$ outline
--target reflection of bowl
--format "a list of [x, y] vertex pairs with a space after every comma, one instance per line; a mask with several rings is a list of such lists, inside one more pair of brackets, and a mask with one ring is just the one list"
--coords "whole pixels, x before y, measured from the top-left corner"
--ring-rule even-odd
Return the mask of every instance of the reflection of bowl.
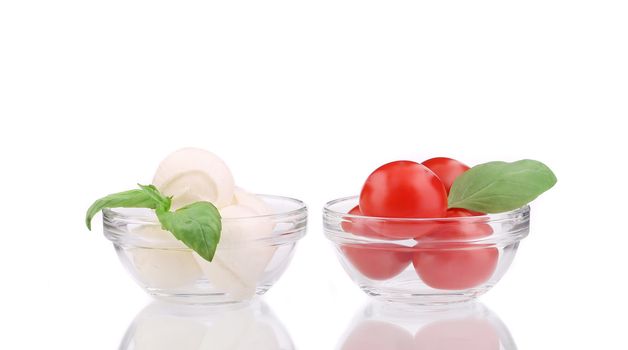
[[479, 303], [467, 303], [441, 309], [426, 309], [414, 307], [399, 308], [393, 305], [386, 305], [378, 303], [371, 303], [356, 317], [347, 334], [339, 344], [339, 350], [378, 350], [382, 349], [411, 350], [437, 349], [442, 350], [515, 350], [516, 346], [508, 330], [495, 314]]
[[520, 240], [527, 236], [529, 229], [529, 206], [505, 213], [485, 215], [442, 218], [384, 218], [347, 214], [358, 202], [357, 196], [330, 201], [324, 208], [324, 227], [327, 237], [335, 244], [341, 263], [352, 279], [368, 294], [384, 300], [418, 304], [440, 304], [470, 300], [486, 292], [502, 277], [512, 262]]
[[210, 306], [175, 304], [160, 301], [156, 301], [150, 304], [138, 314], [126, 332], [119, 349], [124, 350], [173, 350], [248, 350], [252, 349], [265, 350], [292, 350], [294, 346], [287, 332], [270, 310], [267, 305], [257, 300], [253, 301], [245, 305], [241, 303]]
[[221, 236], [213, 261], [208, 263], [167, 231], [162, 230], [154, 212], [148, 209], [132, 209], [124, 208], [103, 210], [104, 235], [112, 241], [121, 261], [137, 282], [150, 294], [158, 297], [176, 301], [195, 303], [210, 303], [235, 302], [250, 299], [256, 294], [263, 294], [275, 283], [289, 264], [297, 241], [305, 235], [307, 214], [307, 209], [301, 201], [283, 197], [260, 195], [261, 199], [272, 209], [274, 214], [236, 218], [223, 218]]

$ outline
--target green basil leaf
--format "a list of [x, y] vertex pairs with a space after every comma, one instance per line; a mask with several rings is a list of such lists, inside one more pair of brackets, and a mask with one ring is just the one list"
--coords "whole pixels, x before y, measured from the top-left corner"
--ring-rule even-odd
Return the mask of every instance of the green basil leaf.
[[140, 189], [136, 189], [128, 191], [112, 194], [109, 195], [97, 200], [91, 205], [87, 211], [85, 221], [89, 230], [91, 230], [91, 223], [93, 216], [103, 209], [108, 208], [126, 207], [129, 208], [146, 208], [155, 209], [161, 204], [157, 201], [146, 190]]
[[556, 176], [546, 165], [538, 161], [526, 159], [510, 163], [497, 161], [478, 165], [461, 174], [452, 185], [448, 199], [448, 207], [453, 208], [462, 208], [489, 213], [498, 213], [516, 209], [527, 204], [552, 187], [557, 181]]
[[200, 201], [190, 204], [172, 212], [158, 208], [156, 211], [158, 218], [164, 229], [172, 232], [175, 237], [197, 253], [207, 261], [212, 261], [219, 241], [222, 227], [220, 213], [212, 203]]
[[171, 204], [171, 197], [167, 197], [161, 194], [157, 188], [153, 184], [148, 185], [144, 185], [138, 184], [141, 189], [156, 202], [157, 202], [161, 209], [165, 211], [169, 211]]

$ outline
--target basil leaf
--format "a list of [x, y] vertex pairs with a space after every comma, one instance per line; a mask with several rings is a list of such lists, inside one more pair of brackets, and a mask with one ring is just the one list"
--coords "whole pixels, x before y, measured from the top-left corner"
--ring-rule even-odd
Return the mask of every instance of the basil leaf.
[[91, 205], [87, 211], [85, 221], [89, 230], [91, 230], [91, 223], [93, 216], [103, 209], [108, 208], [124, 207], [129, 208], [146, 208], [155, 209], [162, 204], [154, 199], [155, 198], [147, 191], [143, 189], [137, 189], [133, 190], [127, 191], [109, 195], [97, 200]]
[[157, 188], [153, 184], [148, 185], [144, 185], [138, 184], [139, 187], [159, 205], [164, 211], [169, 211], [171, 204], [171, 197], [167, 197], [161, 194]]
[[164, 229], [172, 232], [175, 237], [197, 253], [206, 260], [212, 261], [219, 241], [222, 227], [220, 213], [212, 203], [200, 201], [190, 204], [172, 212], [158, 208], [156, 211], [158, 218]]
[[478, 165], [461, 174], [452, 185], [448, 199], [448, 207], [453, 208], [462, 208], [489, 213], [498, 213], [516, 209], [530, 202], [549, 189], [557, 182], [555, 175], [546, 165], [538, 161], [525, 159], [510, 163], [497, 161]]

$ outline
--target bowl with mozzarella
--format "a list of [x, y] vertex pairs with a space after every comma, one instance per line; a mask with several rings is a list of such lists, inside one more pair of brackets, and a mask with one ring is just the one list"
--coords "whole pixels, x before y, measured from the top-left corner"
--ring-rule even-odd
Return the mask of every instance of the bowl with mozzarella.
[[121, 262], [137, 283], [153, 296], [181, 302], [208, 303], [239, 302], [263, 294], [276, 282], [288, 266], [298, 241], [305, 234], [307, 213], [305, 206], [301, 201], [284, 197], [265, 195], [256, 195], [256, 199], [265, 204], [273, 214], [258, 215], [245, 207], [237, 205], [226, 207], [222, 210], [222, 235], [212, 262], [206, 260], [162, 229], [153, 211], [142, 208], [117, 208], [104, 210], [104, 234], [113, 244]]
[[[103, 230], [105, 237], [111, 241], [120, 260], [136, 282], [150, 294], [158, 298], [176, 302], [195, 303], [228, 303], [244, 301], [266, 292], [280, 277], [288, 266], [298, 241], [306, 234], [307, 208], [301, 200], [280, 196], [255, 194], [235, 186], [232, 175], [224, 163], [212, 153], [199, 149], [187, 148], [175, 152], [164, 159], [157, 169], [151, 187], [168, 199], [172, 216], [192, 203], [209, 202], [219, 215], [220, 227], [218, 240], [209, 259], [200, 253], [203, 249], [195, 244], [195, 237], [186, 236], [184, 240], [176, 234], [178, 228], [197, 225], [201, 218], [184, 218], [174, 230], [163, 222], [158, 210], [148, 207], [118, 207], [114, 206], [103, 208]], [[202, 228], [189, 231], [198, 232], [199, 238], [205, 234]]]

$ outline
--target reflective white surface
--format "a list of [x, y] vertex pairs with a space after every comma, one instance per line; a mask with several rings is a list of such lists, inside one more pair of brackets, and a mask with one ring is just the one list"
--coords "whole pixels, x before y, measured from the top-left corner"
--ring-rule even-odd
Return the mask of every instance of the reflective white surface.
[[253, 192], [283, 195], [302, 199], [311, 208], [308, 231], [285, 274], [264, 297], [300, 350], [328, 350], [336, 348], [367, 298], [340, 267], [330, 243], [323, 236], [321, 207], [333, 198], [358, 194], [366, 176], [383, 163], [401, 159], [422, 160], [437, 156], [454, 157], [470, 165], [496, 160], [537, 159], [551, 166], [558, 178], [557, 186], [533, 202], [529, 237], [522, 241], [513, 264], [501, 282], [479, 299], [503, 320], [521, 350], [627, 349], [628, 231], [625, 224], [628, 170], [626, 126], [628, 86], [628, 2], [624, 0], [412, 1], [317, 0], [167, 1], [1, 0], [0, 15], [0, 349], [117, 349], [131, 321], [150, 300], [128, 275], [100, 230], [88, 233], [82, 217], [95, 198], [150, 182], [159, 161], [168, 153], [185, 146], [201, 147], [219, 154], [230, 166], [238, 184]]
[[516, 350], [516, 345], [507, 328], [499, 318], [482, 304], [474, 302], [435, 308], [387, 304], [376, 302], [369, 302], [367, 306], [358, 313], [338, 345], [337, 350], [379, 350], [383, 349], [406, 350], [432, 349], [447, 350]]
[[167, 303], [162, 301], [154, 301], [138, 313], [126, 332], [119, 348], [121, 350], [166, 350], [170, 349], [185, 350], [246, 350], [250, 349], [269, 350], [290, 350], [295, 349], [292, 341], [281, 323], [266, 304], [258, 300], [245, 303], [207, 306], [203, 305], [188, 305]]

